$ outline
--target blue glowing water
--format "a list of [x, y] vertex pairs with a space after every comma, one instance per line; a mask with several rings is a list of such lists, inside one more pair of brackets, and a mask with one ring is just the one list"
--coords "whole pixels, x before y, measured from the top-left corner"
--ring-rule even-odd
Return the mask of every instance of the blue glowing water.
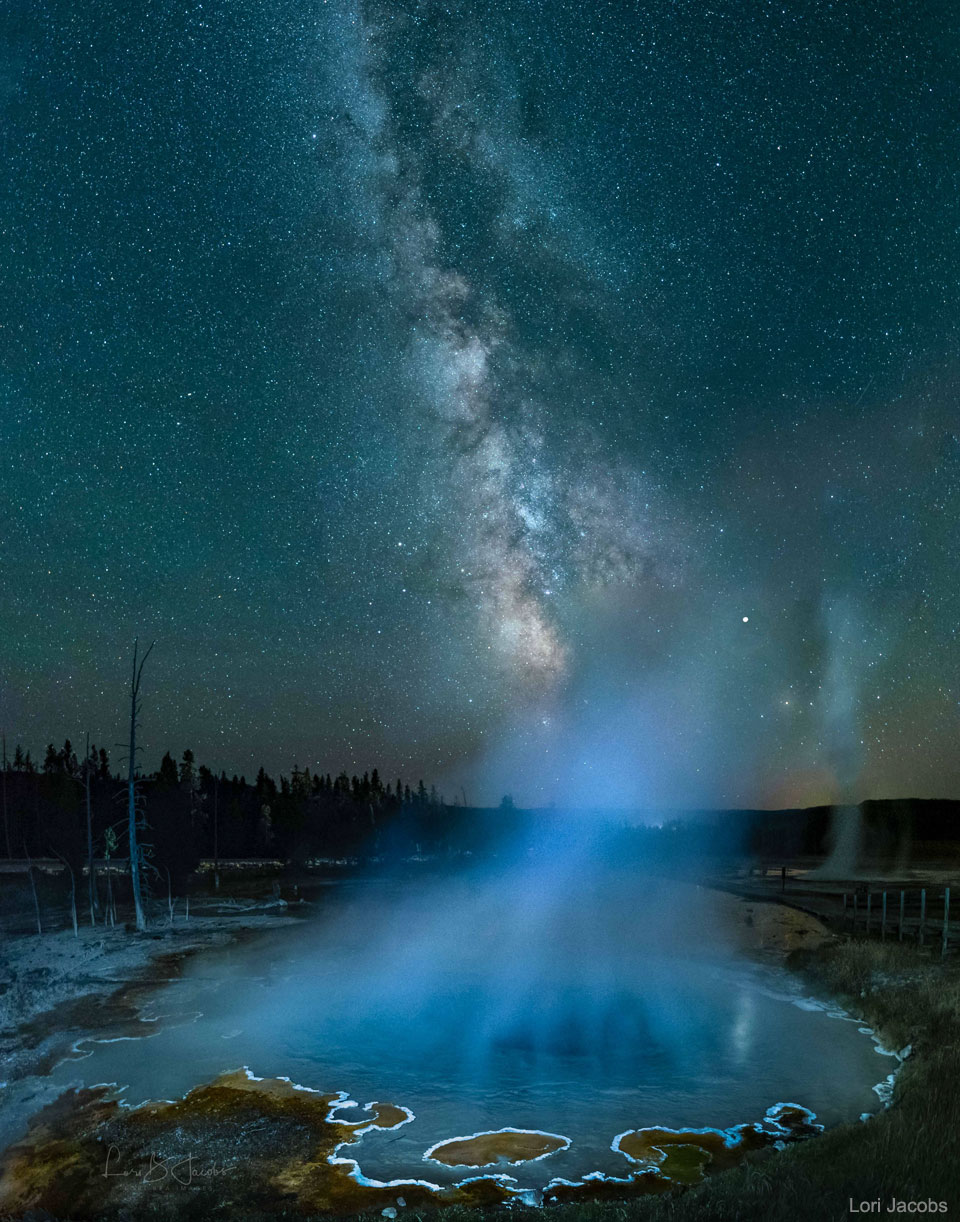
[[572, 1138], [570, 1150], [510, 1171], [525, 1186], [596, 1171], [624, 1175], [630, 1165], [609, 1147], [615, 1135], [636, 1126], [723, 1127], [758, 1119], [779, 1100], [803, 1104], [828, 1126], [879, 1107], [872, 1087], [892, 1069], [854, 1022], [809, 1001], [785, 970], [748, 960], [731, 948], [730, 915], [737, 902], [714, 893], [610, 871], [587, 880], [570, 873], [535, 895], [518, 874], [491, 884], [473, 877], [431, 886], [370, 881], [331, 888], [313, 916], [294, 929], [279, 930], [232, 949], [191, 960], [183, 977], [154, 995], [149, 1012], [168, 1016], [149, 1039], [84, 1045], [89, 1055], [56, 1068], [55, 1084], [114, 1082], [126, 1087], [125, 1099], [173, 1098], [225, 1071], [245, 1066], [258, 1076], [282, 1076], [323, 1091], [344, 1090], [360, 1104], [377, 1099], [407, 1106], [416, 1119], [396, 1131], [370, 1134], [352, 1152], [367, 1175], [449, 1182], [468, 1174], [423, 1161], [423, 1152], [440, 1139], [509, 1127], [543, 1130]]

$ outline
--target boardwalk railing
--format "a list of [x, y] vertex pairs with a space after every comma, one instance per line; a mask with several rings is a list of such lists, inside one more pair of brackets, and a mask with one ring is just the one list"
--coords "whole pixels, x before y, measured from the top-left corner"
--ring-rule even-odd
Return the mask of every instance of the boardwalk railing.
[[[939, 940], [941, 957], [946, 956], [950, 943], [950, 907], [951, 889], [948, 885], [941, 891], [924, 888], [875, 891], [864, 885], [843, 894], [843, 915], [855, 933], [859, 930], [869, 937], [877, 932], [883, 941], [895, 934], [898, 941], [914, 938], [921, 947], [930, 935], [934, 944]], [[897, 915], [895, 921], [890, 915], [895, 909]]]

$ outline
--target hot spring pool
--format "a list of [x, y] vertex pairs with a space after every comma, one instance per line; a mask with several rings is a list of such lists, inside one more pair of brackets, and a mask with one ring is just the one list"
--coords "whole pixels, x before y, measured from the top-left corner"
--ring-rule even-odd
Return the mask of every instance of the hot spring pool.
[[[557, 1176], [572, 1180], [593, 1172], [623, 1176], [633, 1168], [611, 1143], [626, 1130], [656, 1126], [719, 1129], [761, 1119], [772, 1105], [791, 1101], [811, 1110], [823, 1126], [856, 1119], [880, 1106], [875, 1087], [894, 1067], [855, 1021], [808, 998], [785, 970], [749, 960], [732, 949], [730, 922], [738, 901], [709, 891], [608, 871], [589, 880], [570, 874], [536, 889], [517, 871], [492, 882], [469, 877], [427, 885], [370, 881], [330, 886], [305, 923], [190, 960], [183, 977], [152, 995], [145, 1038], [86, 1043], [51, 1075], [54, 1087], [116, 1082], [128, 1103], [174, 1098], [228, 1070], [246, 1067], [257, 1077], [285, 1076], [307, 1088], [345, 1092], [358, 1106], [377, 1099], [407, 1108], [414, 1118], [398, 1128], [371, 1132], [347, 1152], [365, 1176], [385, 1181], [411, 1178], [446, 1184], [474, 1175], [508, 1170], [522, 1187], [538, 1188]], [[567, 1141], [541, 1160], [473, 1169], [423, 1158], [439, 1142], [507, 1128], [542, 1131]], [[347, 1106], [341, 1118], [362, 1120], [364, 1112]]]

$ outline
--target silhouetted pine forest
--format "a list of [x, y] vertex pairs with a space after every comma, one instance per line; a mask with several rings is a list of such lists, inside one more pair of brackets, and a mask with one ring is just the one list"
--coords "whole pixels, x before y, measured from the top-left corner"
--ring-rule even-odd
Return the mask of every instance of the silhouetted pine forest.
[[[178, 761], [165, 753], [157, 770], [138, 779], [145, 852], [154, 869], [170, 873], [175, 881], [195, 869], [201, 859], [274, 858], [301, 860], [387, 850], [390, 824], [403, 814], [414, 833], [421, 824], [423, 839], [435, 841], [444, 801], [433, 786], [396, 779], [384, 783], [376, 768], [361, 775], [311, 773], [307, 767], [275, 780], [261, 768], [253, 780], [210, 771], [187, 748]], [[92, 743], [87, 754], [67, 740], [59, 750], [50, 743], [41, 767], [18, 745], [1, 773], [3, 785], [0, 852], [9, 857], [38, 858], [60, 857], [75, 868], [84, 865], [88, 854], [86, 815], [88, 791], [93, 855], [98, 859], [126, 856], [125, 829], [126, 778], [112, 772], [108, 752]]]
[[[137, 778], [138, 838], [147, 896], [159, 900], [187, 892], [189, 878], [204, 861], [214, 874], [225, 861], [259, 859], [306, 867], [394, 865], [416, 858], [448, 861], [498, 853], [542, 858], [581, 842], [585, 852], [617, 863], [685, 868], [709, 861], [711, 868], [747, 859], [772, 865], [800, 857], [823, 857], [831, 848], [831, 807], [776, 811], [752, 810], [605, 813], [598, 834], [596, 818], [586, 811], [518, 810], [507, 795], [496, 809], [447, 804], [435, 788], [398, 778], [384, 783], [377, 769], [359, 775], [311, 773], [307, 767], [275, 780], [261, 768], [253, 780], [210, 771], [188, 748], [177, 761], [167, 752], [156, 771]], [[68, 740], [60, 749], [50, 744], [40, 767], [18, 746], [0, 769], [0, 856], [16, 859], [5, 875], [21, 894], [20, 909], [27, 894], [11, 875], [27, 875], [36, 900], [36, 859], [54, 860], [70, 889], [70, 907], [82, 913], [103, 906], [105, 886], [125, 894], [124, 872], [128, 869], [127, 779], [112, 770], [107, 751], [92, 744], [79, 754]], [[958, 855], [960, 802], [899, 800], [866, 802], [860, 805], [861, 849], [879, 869], [897, 869], [925, 846], [938, 855]]]

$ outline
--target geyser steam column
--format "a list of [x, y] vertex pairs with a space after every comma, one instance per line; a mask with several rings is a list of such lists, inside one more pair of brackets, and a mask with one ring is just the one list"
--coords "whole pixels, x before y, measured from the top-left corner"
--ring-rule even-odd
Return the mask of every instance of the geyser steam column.
[[854, 790], [860, 774], [863, 751], [859, 712], [859, 696], [863, 669], [877, 649], [870, 639], [852, 598], [842, 597], [829, 601], [825, 599], [821, 608], [826, 656], [824, 729], [825, 749], [836, 781], [840, 803], [832, 809], [829, 858], [815, 873], [818, 877], [851, 878], [857, 871], [861, 848], [861, 814]]

